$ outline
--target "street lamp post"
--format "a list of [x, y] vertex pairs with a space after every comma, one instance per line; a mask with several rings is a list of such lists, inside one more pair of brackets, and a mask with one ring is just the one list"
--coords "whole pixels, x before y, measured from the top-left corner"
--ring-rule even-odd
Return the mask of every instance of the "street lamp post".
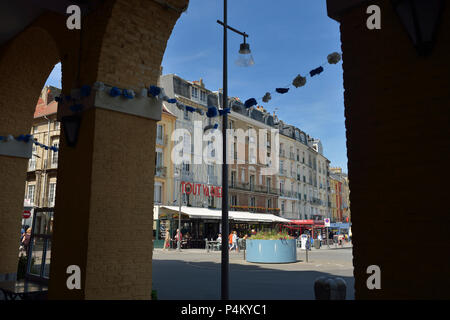
[[178, 217], [178, 221], [177, 246], [177, 251], [180, 252], [181, 250], [181, 241], [180, 237], [181, 233], [181, 214], [182, 196], [182, 188], [181, 177], [182, 175], [181, 168], [179, 174], [180, 178], [179, 183], [180, 181], [179, 199], [179, 208]]
[[[223, 112], [222, 135], [222, 144], [223, 142], [222, 151], [223, 162], [222, 165], [222, 187], [223, 191], [222, 196], [222, 233], [221, 266], [221, 300], [229, 300], [229, 261], [228, 238], [229, 234], [228, 205], [228, 174], [227, 151], [227, 133], [228, 119], [227, 112]], [[254, 64], [253, 58], [251, 56], [249, 46], [245, 41], [245, 39], [248, 35], [227, 25], [227, 0], [224, 0], [224, 18], [223, 22], [217, 20], [217, 23], [223, 26], [224, 33], [223, 44], [223, 87], [222, 108], [225, 109], [228, 107], [228, 86], [227, 82], [228, 78], [227, 69], [227, 29], [244, 36], [244, 42], [241, 46], [239, 53], [249, 57], [249, 61], [238, 64], [242, 66], [249, 66]]]

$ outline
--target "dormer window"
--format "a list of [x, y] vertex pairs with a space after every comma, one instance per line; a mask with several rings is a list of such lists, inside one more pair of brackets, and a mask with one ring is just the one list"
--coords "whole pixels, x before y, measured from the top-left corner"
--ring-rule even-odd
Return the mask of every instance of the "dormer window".
[[201, 101], [206, 103], [207, 99], [207, 95], [206, 92], [201, 90], [200, 93], [200, 99]]
[[191, 93], [192, 99], [198, 99], [198, 88], [195, 87], [191, 87]]

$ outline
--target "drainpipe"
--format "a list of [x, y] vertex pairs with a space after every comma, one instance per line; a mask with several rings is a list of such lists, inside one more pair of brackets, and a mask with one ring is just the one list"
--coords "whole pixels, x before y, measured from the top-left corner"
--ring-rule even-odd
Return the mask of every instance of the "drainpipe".
[[[42, 192], [42, 196], [41, 203], [42, 207], [48, 207], [48, 202], [46, 206], [45, 204], [45, 199], [47, 188], [47, 175], [48, 177], [47, 170], [49, 154], [48, 148], [45, 152], [44, 162], [43, 175], [44, 182]], [[51, 120], [45, 116], [44, 117], [48, 122], [47, 141], [46, 145], [49, 146], [50, 142], [50, 124]]]

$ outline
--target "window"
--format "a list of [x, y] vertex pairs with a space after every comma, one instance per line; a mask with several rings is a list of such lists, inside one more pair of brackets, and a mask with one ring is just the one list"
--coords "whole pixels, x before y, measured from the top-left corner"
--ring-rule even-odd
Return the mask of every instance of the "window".
[[208, 206], [214, 208], [215, 208], [215, 200], [214, 202], [215, 197], [211, 196], [209, 196], [208, 199]]
[[194, 87], [191, 88], [191, 93], [192, 99], [198, 99], [198, 88]]
[[237, 197], [236, 195], [232, 195], [231, 198], [231, 205], [236, 206], [237, 206]]
[[281, 212], [284, 213], [285, 211], [285, 203], [283, 200], [281, 203]]
[[32, 203], [34, 203], [35, 185], [28, 185], [28, 187], [26, 199], [27, 199]]
[[157, 150], [156, 153], [156, 163], [155, 163], [157, 168], [158, 168], [163, 166], [163, 154], [162, 150]]
[[33, 126], [32, 133], [33, 131], [33, 134], [38, 132], [38, 126]]
[[158, 183], [157, 182], [154, 186], [154, 203], [162, 203], [162, 184]]
[[[52, 151], [52, 165], [57, 165], [58, 161], [58, 152]], [[59, 146], [59, 141], [53, 143], [53, 147], [57, 148], [58, 150]]]
[[243, 169], [241, 173], [241, 180], [243, 184], [245, 181], [245, 170]]
[[213, 158], [215, 157], [215, 149], [213, 143], [213, 141], [207, 141], [207, 145], [208, 155]]
[[231, 174], [231, 187], [234, 187], [235, 186], [236, 178], [236, 171], [232, 171]]
[[157, 139], [156, 143], [162, 145], [163, 145], [164, 126], [160, 124], [157, 124], [157, 134], [156, 139]]
[[207, 173], [208, 177], [207, 178], [210, 184], [214, 184], [216, 183], [215, 178], [215, 169], [214, 165], [210, 164], [208, 164], [207, 167]]
[[55, 202], [55, 195], [56, 187], [56, 183], [50, 183], [49, 186], [49, 192], [48, 199], [49, 207], [53, 207]]
[[254, 188], [255, 181], [255, 177], [254, 175], [250, 175], [250, 190], [253, 190]]
[[250, 200], [250, 206], [252, 207], [256, 207], [256, 202], [255, 197], [251, 197]]
[[189, 110], [188, 112], [185, 108], [184, 113], [184, 120], [190, 120]]
[[267, 208], [272, 208], [272, 199], [267, 199]]
[[200, 99], [202, 102], [206, 102], [207, 100], [207, 96], [205, 91], [201, 90], [200, 93]]
[[60, 127], [60, 123], [57, 121], [55, 121], [54, 124], [54, 130], [59, 130]]
[[191, 153], [192, 148], [193, 144], [191, 144], [191, 138], [190, 133], [186, 132], [183, 137], [183, 152], [187, 153]]

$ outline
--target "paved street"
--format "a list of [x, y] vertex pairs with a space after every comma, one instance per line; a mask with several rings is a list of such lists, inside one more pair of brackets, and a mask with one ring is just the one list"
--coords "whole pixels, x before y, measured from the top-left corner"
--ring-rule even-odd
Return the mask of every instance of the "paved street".
[[[298, 250], [297, 255], [298, 262], [289, 264], [258, 264], [246, 262], [242, 253], [230, 252], [230, 299], [268, 300], [273, 299], [279, 300], [314, 299], [313, 283], [315, 279], [321, 276], [340, 276], [347, 282], [347, 299], [354, 299], [352, 255], [352, 248], [326, 249], [324, 248], [308, 252], [308, 264], [305, 260], [305, 251]], [[180, 253], [173, 251], [165, 252], [160, 249], [155, 249], [153, 259], [153, 287], [157, 292], [159, 300], [179, 300], [183, 299], [206, 300], [220, 299], [220, 266], [221, 256], [220, 252], [210, 252], [194, 249], [184, 250]]]

